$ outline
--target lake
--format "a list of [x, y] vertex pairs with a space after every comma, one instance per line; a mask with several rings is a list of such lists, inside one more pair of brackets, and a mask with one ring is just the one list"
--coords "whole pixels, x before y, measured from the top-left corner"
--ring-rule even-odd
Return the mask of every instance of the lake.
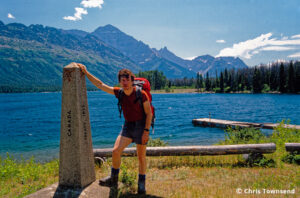
[[[224, 133], [223, 129], [211, 128], [194, 127], [191, 120], [195, 118], [209, 117], [210, 113], [211, 118], [233, 120], [251, 122], [278, 122], [284, 119], [290, 119], [291, 123], [300, 125], [300, 95], [276, 94], [205, 94], [189, 93], [187, 94], [153, 94], [153, 104], [156, 109], [155, 133], [151, 134], [152, 138], [160, 138], [172, 145], [210, 145], [224, 139]], [[34, 155], [36, 159], [41, 161], [53, 159], [58, 157], [59, 150], [61, 105], [61, 92], [53, 93], [30, 93], [0, 94], [1, 113], [0, 118], [0, 156], [5, 157], [7, 152], [17, 158], [21, 156], [26, 159]], [[88, 98], [93, 144], [93, 148], [102, 148], [113, 147], [114, 141], [120, 131], [124, 118], [119, 118], [119, 113], [117, 107], [117, 99], [113, 96], [99, 91], [97, 92], [88, 92]]]

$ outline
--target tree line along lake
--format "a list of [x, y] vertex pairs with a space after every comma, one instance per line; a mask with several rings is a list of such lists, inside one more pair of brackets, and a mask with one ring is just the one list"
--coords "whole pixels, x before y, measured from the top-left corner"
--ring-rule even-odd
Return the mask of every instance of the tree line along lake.
[[[150, 135], [153, 138], [159, 138], [169, 143], [169, 145], [207, 145], [214, 144], [223, 139], [225, 135], [223, 129], [213, 128], [194, 127], [191, 119], [209, 117], [219, 119], [232, 120], [250, 122], [270, 122], [274, 123], [289, 119], [291, 124], [295, 124], [300, 125], [300, 95], [292, 94], [223, 94], [191, 93], [182, 93], [180, 94], [153, 94], [153, 104], [156, 109], [155, 133]], [[41, 161], [50, 160], [58, 157], [59, 153], [60, 129], [61, 107], [61, 92], [50, 92], [48, 93], [28, 93], [0, 94], [1, 107], [0, 132], [0, 157], [6, 157], [6, 152], [18, 159], [22, 156], [25, 160], [32, 156]], [[120, 119], [117, 107], [117, 99], [113, 96], [100, 91], [95, 92], [88, 92], [88, 99], [93, 145], [94, 148], [104, 148], [113, 147], [114, 141], [121, 129], [124, 120], [123, 115]]]

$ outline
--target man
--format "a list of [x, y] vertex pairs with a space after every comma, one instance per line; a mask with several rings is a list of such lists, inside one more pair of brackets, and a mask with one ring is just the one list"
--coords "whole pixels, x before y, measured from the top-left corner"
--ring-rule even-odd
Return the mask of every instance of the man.
[[[151, 125], [152, 117], [152, 113], [150, 103], [146, 92], [142, 91], [142, 105], [136, 99], [136, 89], [133, 85], [134, 75], [130, 70], [126, 69], [121, 69], [118, 74], [118, 79], [122, 89], [123, 89], [122, 104], [122, 108], [125, 121], [124, 125], [120, 133], [115, 142], [112, 155], [112, 162], [111, 175], [107, 177], [100, 180], [100, 185], [108, 186], [113, 187], [117, 187], [118, 183], [118, 178], [121, 161], [121, 155], [123, 151], [130, 143], [135, 142], [137, 145], [137, 153], [139, 164], [138, 194], [145, 194], [146, 192], [145, 186], [146, 172], [146, 145], [149, 139], [149, 130]], [[100, 80], [88, 72], [85, 66], [81, 64], [77, 64], [90, 81], [98, 88], [110, 94], [115, 95], [118, 99], [120, 88], [116, 87], [111, 87], [105, 84]]]

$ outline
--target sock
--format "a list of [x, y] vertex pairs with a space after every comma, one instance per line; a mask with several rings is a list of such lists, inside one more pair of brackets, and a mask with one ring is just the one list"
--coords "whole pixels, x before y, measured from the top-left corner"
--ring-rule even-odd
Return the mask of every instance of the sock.
[[139, 177], [138, 182], [141, 183], [145, 183], [146, 175], [139, 174]]
[[112, 166], [111, 170], [111, 174], [112, 176], [115, 175], [115, 176], [119, 174], [119, 170], [121, 169], [114, 169]]

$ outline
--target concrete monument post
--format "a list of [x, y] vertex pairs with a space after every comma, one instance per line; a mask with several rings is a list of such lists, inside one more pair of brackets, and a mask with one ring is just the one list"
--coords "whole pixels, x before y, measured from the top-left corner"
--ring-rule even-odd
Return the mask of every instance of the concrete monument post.
[[77, 65], [76, 63], [72, 63], [63, 68], [63, 78], [62, 99], [61, 122], [60, 152], [59, 179], [59, 186], [77, 188], [83, 188], [95, 181], [94, 159], [92, 146], [91, 131], [87, 99], [87, 94], [85, 76]]

